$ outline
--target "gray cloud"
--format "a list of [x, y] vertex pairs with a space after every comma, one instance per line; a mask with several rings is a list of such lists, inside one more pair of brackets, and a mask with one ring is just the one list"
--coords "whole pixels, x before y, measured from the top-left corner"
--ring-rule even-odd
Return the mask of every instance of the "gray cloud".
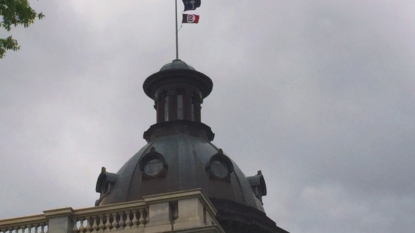
[[[412, 219], [415, 215], [414, 173], [415, 87], [413, 62], [415, 58], [413, 4], [406, 1], [259, 1], [227, 2], [213, 0], [204, 2], [198, 11], [201, 16], [200, 25], [183, 25], [180, 31], [180, 58], [214, 79], [214, 89], [203, 105], [203, 122], [211, 126], [216, 135], [214, 143], [221, 148], [250, 176], [261, 168], [267, 181], [268, 195], [264, 200], [267, 213], [279, 226], [292, 232], [410, 232], [415, 226]], [[94, 193], [95, 182], [102, 165], [115, 172], [145, 143], [141, 135], [155, 120], [154, 103], [144, 95], [141, 85], [144, 79], [174, 58], [174, 1], [77, 1], [67, 2], [34, 1], [32, 5], [47, 15], [28, 29], [18, 28], [11, 31], [23, 46], [19, 52], [9, 52], [0, 62], [0, 152], [3, 190], [0, 202], [0, 219], [40, 213], [44, 210], [68, 206], [76, 208], [92, 206], [98, 195]]]

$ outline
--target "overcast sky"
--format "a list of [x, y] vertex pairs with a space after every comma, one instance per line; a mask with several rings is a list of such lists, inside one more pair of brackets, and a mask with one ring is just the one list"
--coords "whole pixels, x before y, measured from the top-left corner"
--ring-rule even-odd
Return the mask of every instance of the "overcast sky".
[[[214, 83], [213, 91], [203, 104], [202, 121], [211, 127], [215, 135], [214, 143], [233, 159], [248, 177], [261, 169], [267, 182], [268, 194], [263, 200], [267, 215], [281, 227], [291, 232], [320, 233], [391, 233], [409, 233], [415, 229], [415, 4], [412, 0], [299, 0], [293, 1], [271, 0], [264, 1], [244, 0], [203, 0], [198, 12], [200, 19], [199, 25], [184, 25], [180, 31], [180, 58], [211, 78]], [[0, 62], [0, 219], [41, 213], [45, 210], [70, 206], [76, 208], [93, 206], [99, 194], [95, 192], [95, 184], [102, 166], [114, 173], [147, 142], [141, 136], [155, 120], [154, 102], [143, 93], [142, 84], [145, 79], [175, 58], [174, 23], [174, 0], [74, 0], [64, 1], [30, 0], [32, 6], [47, 16], [28, 28], [15, 28], [9, 33], [1, 29], [0, 38], [11, 34], [22, 44], [19, 52], [9, 51]]]

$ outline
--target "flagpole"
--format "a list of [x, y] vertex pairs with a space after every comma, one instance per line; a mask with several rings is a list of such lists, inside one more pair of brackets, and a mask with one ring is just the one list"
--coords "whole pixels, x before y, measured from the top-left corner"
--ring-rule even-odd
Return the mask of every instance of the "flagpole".
[[177, 61], [179, 59], [178, 48], [178, 23], [177, 8], [177, 0], [175, 0], [175, 12], [176, 28], [176, 57]]

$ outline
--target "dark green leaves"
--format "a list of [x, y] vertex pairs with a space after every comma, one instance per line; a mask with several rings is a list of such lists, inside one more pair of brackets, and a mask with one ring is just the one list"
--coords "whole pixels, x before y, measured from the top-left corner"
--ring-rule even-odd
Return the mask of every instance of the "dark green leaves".
[[[45, 15], [41, 13], [38, 13], [30, 7], [28, 0], [0, 0], [0, 15], [2, 18], [0, 22], [0, 28], [2, 27], [9, 31], [11, 30], [12, 26], [17, 27], [15, 26], [22, 25], [27, 28], [30, 24], [34, 23], [35, 19], [42, 19]], [[15, 40], [10, 36], [4, 39], [0, 37], [0, 57], [2, 59], [7, 49], [17, 51], [20, 47], [16, 40]]]

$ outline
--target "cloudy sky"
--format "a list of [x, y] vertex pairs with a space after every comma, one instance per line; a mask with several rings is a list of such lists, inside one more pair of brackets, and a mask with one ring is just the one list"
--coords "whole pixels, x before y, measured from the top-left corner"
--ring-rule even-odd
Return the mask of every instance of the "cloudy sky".
[[[297, 0], [293, 1], [273, 0], [262, 1], [246, 0], [202, 0], [202, 6], [197, 11], [201, 16], [199, 25], [184, 25], [180, 31], [180, 58], [211, 78], [214, 83], [213, 91], [203, 104], [202, 121], [210, 126], [216, 135], [213, 143], [224, 150], [248, 176], [262, 170], [267, 182], [268, 194], [264, 199], [266, 213], [281, 227], [291, 232], [322, 233], [347, 233], [351, 232], [404, 233], [413, 232], [415, 225], [415, 2], [408, 0]], [[142, 92], [142, 82], [150, 75], [174, 59], [174, 0], [104, 0], [31, 1], [32, 6], [47, 16], [28, 28], [15, 28], [10, 32], [0, 31], [1, 38], [11, 34], [22, 44], [19, 52], [10, 51], [0, 62], [0, 219], [41, 213], [45, 210], [69, 206], [76, 208], [93, 206], [98, 196], [94, 189], [101, 167], [105, 166], [108, 171], [115, 172], [146, 143], [141, 135], [156, 120], [152, 101]]]

